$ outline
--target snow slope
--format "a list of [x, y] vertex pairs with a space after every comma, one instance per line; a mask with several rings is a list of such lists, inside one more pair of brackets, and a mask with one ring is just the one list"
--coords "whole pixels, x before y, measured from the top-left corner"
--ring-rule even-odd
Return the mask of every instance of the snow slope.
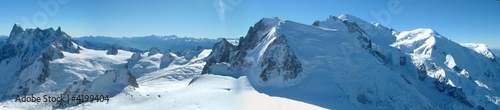
[[[306, 103], [278, 97], [274, 97], [262, 94], [254, 90], [245, 77], [235, 78], [226, 76], [212, 75], [205, 75], [199, 76], [204, 65], [203, 59], [208, 56], [211, 50], [203, 50], [197, 57], [182, 65], [172, 64], [166, 68], [145, 74], [137, 80], [140, 87], [138, 88], [126, 87], [121, 93], [110, 99], [110, 103], [85, 103], [67, 109], [147, 109], [220, 109], [224, 110], [241, 109], [295, 109], [299, 108], [306, 109], [325, 109], [320, 107]], [[164, 104], [158, 104], [159, 101]]]
[[[274, 97], [259, 93], [253, 89], [251, 85], [248, 84], [248, 81], [244, 76], [237, 79], [231, 77], [214, 75], [204, 75], [196, 78], [196, 82], [190, 83], [189, 80], [175, 81], [168, 81], [169, 78], [153, 80], [142, 82], [140, 81], [139, 85], [145, 85], [133, 90], [127, 88], [120, 94], [115, 97], [113, 97], [109, 103], [96, 103], [82, 104], [70, 109], [79, 109], [83, 108], [90, 109], [173, 109], [177, 110], [208, 109], [229, 110], [240, 109], [240, 110], [249, 109], [325, 109], [320, 107], [301, 102], [279, 97]], [[158, 104], [159, 102], [163, 104]]]
[[492, 51], [484, 44], [480, 44], [468, 43], [463, 43], [465, 44], [460, 44], [463, 46], [473, 50], [476, 51], [476, 52], [481, 54], [488, 58], [491, 58], [492, 59], [496, 57]]

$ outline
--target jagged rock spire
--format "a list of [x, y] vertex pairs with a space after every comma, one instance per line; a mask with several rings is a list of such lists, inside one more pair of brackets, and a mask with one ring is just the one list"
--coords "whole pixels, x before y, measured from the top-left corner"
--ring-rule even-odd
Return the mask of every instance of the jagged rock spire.
[[24, 30], [20, 25], [16, 23], [16, 25], [15, 23], [11, 31], [10, 36], [13, 36], [19, 34], [19, 33], [24, 32]]
[[156, 47], [152, 47], [149, 51], [148, 56], [154, 55], [162, 52]]

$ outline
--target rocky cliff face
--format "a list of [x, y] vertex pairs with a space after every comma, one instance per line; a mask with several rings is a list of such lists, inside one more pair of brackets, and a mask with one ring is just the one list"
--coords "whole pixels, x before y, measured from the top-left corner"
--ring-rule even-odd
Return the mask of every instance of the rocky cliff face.
[[105, 53], [109, 55], [114, 55], [118, 54], [118, 48], [117, 48], [113, 46], [109, 49], [107, 49], [109, 50]]
[[[206, 59], [207, 63], [204, 68], [202, 74], [208, 74], [206, 73], [228, 75], [237, 77], [244, 74], [240, 74], [244, 71], [254, 71], [250, 74], [258, 76], [261, 83], [266, 83], [270, 80], [276, 80], [287, 81], [292, 80], [299, 76], [299, 75], [302, 70], [301, 62], [297, 58], [287, 42], [286, 35], [274, 36], [275, 33], [271, 32], [274, 25], [279, 22], [274, 20], [279, 20], [275, 18], [270, 19], [263, 19], [250, 28], [246, 36], [241, 38], [238, 46], [234, 46], [225, 40], [222, 41], [214, 45], [212, 52]], [[255, 59], [248, 59], [248, 55], [250, 51], [261, 51], [261, 55], [257, 56], [259, 60]], [[268, 48], [262, 48], [262, 45], [266, 45]], [[257, 50], [262, 49], [264, 50]]]
[[204, 74], [211, 73], [211, 69], [212, 65], [214, 65], [218, 63], [228, 62], [229, 64], [232, 55], [235, 54], [236, 50], [236, 46], [235, 46], [230, 43], [225, 39], [222, 40], [214, 45], [211, 52], [209, 56], [205, 58], [206, 64], [203, 69], [202, 74]]
[[156, 47], [152, 47], [148, 52], [148, 56], [151, 56], [157, 54], [162, 52]]
[[60, 26], [56, 31], [52, 28], [42, 30], [38, 28], [34, 29], [27, 29], [25, 30], [16, 24], [13, 28], [9, 37], [0, 47], [0, 71], [3, 71], [3, 80], [8, 80], [3, 82], [2, 87], [9, 87], [7, 88], [0, 88], [0, 90], [6, 90], [5, 96], [10, 97], [15, 94], [25, 94], [31, 92], [30, 89], [33, 88], [46, 81], [47, 77], [51, 74], [49, 61], [65, 57], [62, 51], [73, 53], [79, 53], [80, 48], [69, 35], [61, 31]]
[[163, 54], [163, 55], [161, 59], [160, 65], [160, 69], [166, 68], [167, 67], [175, 60], [175, 56], [173, 54], [175, 53], [171, 52], [171, 50], [170, 49], [166, 50]]
[[285, 81], [289, 80], [294, 79], [299, 76], [299, 73], [303, 71], [301, 64], [301, 63], [297, 58], [293, 52], [289, 47], [287, 43], [286, 39], [284, 35], [278, 37], [271, 43], [270, 43], [266, 51], [264, 52], [262, 61], [259, 65], [263, 70], [260, 74], [260, 79], [265, 82], [276, 77], [281, 77], [279, 78]]

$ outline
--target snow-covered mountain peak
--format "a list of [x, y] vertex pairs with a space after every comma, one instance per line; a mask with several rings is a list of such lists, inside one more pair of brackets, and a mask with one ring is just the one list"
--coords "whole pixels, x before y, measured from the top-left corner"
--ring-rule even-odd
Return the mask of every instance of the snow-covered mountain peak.
[[154, 55], [162, 52], [156, 47], [152, 47], [148, 52], [148, 56]]
[[326, 30], [347, 31], [352, 33], [356, 33], [362, 36], [368, 41], [378, 42], [380, 46], [381, 45], [388, 45], [395, 41], [395, 36], [394, 38], [393, 33], [397, 33], [397, 31], [396, 31], [391, 28], [385, 27], [379, 24], [375, 23], [369, 23], [359, 18], [352, 15], [346, 14], [345, 14], [338, 16], [340, 17], [331, 16], [325, 20], [321, 21], [315, 21], [312, 26], [315, 26], [323, 28]]
[[262, 18], [261, 21], [267, 25], [275, 26], [280, 24], [281, 23], [285, 21], [286, 20], [281, 19], [277, 17], [272, 17], [270, 18]]
[[[453, 45], [457, 44], [447, 38], [438, 34], [435, 30], [427, 28], [419, 28], [409, 31], [403, 31], [396, 34], [395, 33], [396, 40], [391, 46], [399, 49], [407, 53], [423, 54], [430, 55], [432, 52], [433, 48], [450, 45], [450, 44]], [[435, 46], [438, 45], [440, 46]]]
[[421, 33], [429, 35], [440, 35], [437, 33], [438, 32], [430, 28], [418, 28], [411, 31], [412, 32], [417, 33]]
[[481, 54], [488, 58], [492, 59], [496, 58], [495, 57], [493, 53], [488, 47], [488, 46], [484, 44], [472, 43], [462, 43], [464, 44], [460, 44], [463, 46], [473, 50], [476, 52]]
[[359, 25], [369, 24], [369, 23], [355, 16], [348, 14], [343, 14], [337, 17], [339, 18], [337, 19], [346, 20], [350, 22], [354, 22], [358, 24]]
[[396, 40], [399, 41], [411, 39], [417, 39], [415, 40], [423, 39], [431, 37], [434, 37], [435, 33], [434, 35], [435, 31], [434, 30], [427, 28], [417, 28], [419, 29], [415, 29], [410, 31], [405, 31], [401, 32], [396, 36]]

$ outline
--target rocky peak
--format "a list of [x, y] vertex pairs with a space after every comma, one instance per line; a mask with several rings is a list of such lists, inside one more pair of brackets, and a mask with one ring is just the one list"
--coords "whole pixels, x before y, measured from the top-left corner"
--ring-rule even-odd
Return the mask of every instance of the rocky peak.
[[239, 41], [238, 49], [241, 49], [239, 48], [246, 50], [250, 48], [250, 47], [254, 47], [265, 37], [264, 35], [268, 33], [271, 28], [278, 26], [285, 22], [287, 20], [282, 20], [276, 17], [272, 18], [264, 18], [262, 19], [253, 26], [251, 27], [250, 28], [245, 37], [241, 37]]
[[175, 60], [175, 57], [171, 54], [175, 54], [169, 49], [167, 49], [163, 54], [162, 59], [161, 57], [160, 68], [161, 69], [168, 67], [170, 64], [171, 63]]
[[172, 50], [170, 49], [166, 49], [164, 52], [164, 54], [167, 54], [172, 52]]
[[[225, 39], [215, 44], [210, 55], [205, 59], [207, 62], [201, 74], [220, 74], [232, 76], [245, 75], [250, 77], [259, 78], [259, 82], [265, 84], [268, 82], [294, 82], [302, 70], [301, 62], [297, 58], [287, 42], [287, 36], [282, 34], [280, 30], [281, 26], [289, 26], [287, 21], [274, 18], [264, 18], [251, 27], [246, 36], [240, 39], [238, 47], [231, 44]], [[253, 73], [244, 73], [242, 74], [238, 71], [245, 71], [249, 68], [253, 68]], [[299, 24], [294, 22], [290, 22], [290, 25]], [[264, 48], [260, 45], [266, 45]]]
[[20, 33], [24, 32], [24, 30], [20, 25], [16, 23], [17, 24], [14, 24], [13, 28], [12, 28], [10, 36], [14, 36]]
[[[325, 20], [323, 21], [315, 21], [312, 26], [322, 27], [320, 28], [335, 29], [333, 30], [348, 32], [352, 34], [357, 37], [357, 38], [360, 42], [364, 48], [369, 49], [371, 48], [371, 39], [369, 34], [364, 30], [367, 24], [372, 26], [373, 28], [373, 25], [369, 24], [362, 20], [358, 18], [351, 15], [348, 15], [344, 14], [339, 17], [331, 16]], [[360, 26], [361, 23], [364, 26]]]
[[236, 50], [236, 46], [235, 46], [230, 43], [225, 39], [222, 39], [221, 41], [215, 44], [214, 45], [211, 52], [209, 56], [205, 58], [206, 63], [207, 62], [202, 72], [202, 74], [206, 74], [211, 72], [210, 68], [213, 64], [225, 62], [230, 63], [231, 54], [232, 55], [234, 55]]
[[210, 61], [210, 59], [212, 59], [216, 62], [213, 63], [228, 62], [230, 58], [230, 56], [231, 54], [236, 51], [236, 46], [235, 46], [230, 43], [225, 39], [223, 39], [223, 40], [215, 44], [214, 45], [214, 46], [211, 53], [207, 58], [206, 56], [206, 60]]
[[285, 35], [282, 35], [278, 37], [271, 43], [270, 43], [264, 54], [262, 59], [264, 59], [259, 64], [259, 66], [263, 69], [259, 76], [262, 81], [264, 82], [275, 79], [275, 80], [279, 80], [286, 81], [294, 79], [299, 76], [299, 73], [303, 71], [303, 70], [302, 66], [300, 62], [288, 45], [286, 40]]
[[[79, 51], [77, 48], [78, 46], [76, 42], [68, 35], [64, 33], [59, 27], [57, 31], [52, 28], [41, 30], [40, 28], [23, 30], [20, 26], [16, 24], [13, 28], [9, 37], [6, 41], [7, 45], [8, 44], [15, 47], [17, 51], [24, 52], [35, 52], [42, 51], [46, 48], [52, 48], [73, 53], [78, 53]], [[20, 54], [22, 53], [17, 53]]]
[[148, 56], [150, 56], [157, 54], [162, 52], [156, 47], [153, 47], [148, 51], [148, 53], [149, 51]]
[[311, 25], [316, 26], [318, 27], [320, 23], [320, 22], [321, 21], [317, 20]]
[[176, 54], [180, 56], [184, 56], [184, 57], [186, 60], [190, 60], [196, 57], [204, 50], [201, 46], [196, 46], [198, 47], [193, 48], [183, 51], [179, 52], [175, 52], [178, 53]]
[[[79, 49], [78, 46], [70, 36], [63, 32], [59, 28], [57, 33], [53, 28], [43, 30], [39, 28], [33, 29], [27, 29], [25, 30], [17, 24], [15, 24], [8, 39], [0, 47], [0, 64], [12, 65], [13, 68], [6, 68], [1, 71], [9, 74], [4, 76], [12, 79], [12, 86], [5, 92], [4, 96], [9, 97], [16, 94], [25, 94], [31, 91], [31, 89], [45, 82], [51, 73], [51, 68], [50, 61], [64, 57], [62, 50], [63, 51], [74, 53], [79, 53]], [[21, 63], [13, 62], [11, 61], [22, 61]], [[31, 77], [22, 77], [24, 76], [33, 76]]]
[[56, 35], [61, 35], [62, 37], [63, 32], [61, 31], [61, 27], [59, 26], [56, 31]]
[[133, 68], [136, 63], [141, 59], [142, 59], [141, 53], [135, 53], [131, 56], [130, 60], [129, 58], [126, 66], [126, 68]]
[[114, 46], [113, 46], [109, 49], [108, 50], [106, 54], [109, 55], [114, 55], [118, 54], [118, 48], [117, 48]]

